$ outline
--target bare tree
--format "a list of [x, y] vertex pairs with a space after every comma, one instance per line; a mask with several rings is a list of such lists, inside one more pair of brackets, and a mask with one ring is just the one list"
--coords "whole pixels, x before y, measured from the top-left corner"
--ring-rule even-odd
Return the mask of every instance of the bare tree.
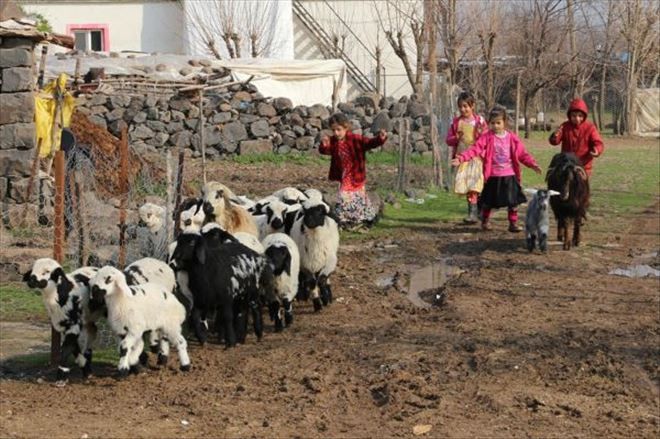
[[[392, 0], [387, 0], [383, 2], [374, 2], [374, 9], [376, 10], [380, 25], [384, 32], [386, 38], [395, 53], [402, 63], [409, 81], [415, 93], [421, 94], [422, 90], [423, 70], [424, 62], [425, 30], [423, 17], [419, 15], [418, 2], [396, 2]], [[415, 58], [414, 71], [409, 56], [410, 49], [407, 43], [407, 38], [411, 38], [414, 44]]]
[[637, 106], [635, 99], [639, 80], [646, 63], [650, 60], [657, 65], [658, 43], [659, 34], [657, 25], [660, 12], [660, 6], [655, 0], [626, 0], [622, 5], [622, 14], [621, 33], [625, 41], [627, 50], [627, 58], [625, 80], [625, 89], [623, 127], [624, 132], [632, 133], [635, 128]]
[[516, 8], [512, 10], [510, 24], [510, 50], [520, 59], [518, 73], [521, 78], [521, 95], [523, 112], [525, 119], [525, 137], [529, 137], [530, 126], [529, 115], [529, 105], [541, 90], [553, 85], [567, 74], [570, 65], [573, 59], [562, 50], [566, 33], [562, 15], [566, 6], [562, 0], [528, 0], [516, 4]]

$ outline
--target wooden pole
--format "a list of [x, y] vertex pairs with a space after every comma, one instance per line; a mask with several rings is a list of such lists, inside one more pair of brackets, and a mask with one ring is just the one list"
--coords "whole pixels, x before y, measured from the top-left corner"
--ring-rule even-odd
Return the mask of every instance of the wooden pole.
[[199, 93], [199, 129], [202, 159], [203, 184], [206, 185], [207, 181], [206, 166], [206, 148], [205, 141], [204, 124], [203, 100], [204, 90], [200, 88]]
[[176, 195], [174, 208], [173, 212], [177, 213], [174, 219], [174, 228], [173, 235], [175, 239], [178, 235], [179, 227], [179, 218], [178, 213], [179, 209], [182, 199], [182, 192], [183, 178], [184, 168], [185, 150], [183, 147], [179, 149], [178, 160], [178, 166], [176, 184]]
[[517, 76], [516, 87], [516, 93], [515, 116], [515, 122], [514, 120], [515, 128], [515, 132], [517, 136], [519, 133], [519, 126], [520, 106], [521, 84], [521, 73], [519, 72]]
[[73, 84], [75, 88], [76, 87], [80, 84], [81, 62], [81, 57], [77, 55], [76, 60], [74, 74], [74, 80]]
[[34, 158], [32, 163], [30, 176], [26, 190], [25, 205], [19, 225], [19, 226], [24, 228], [28, 212], [29, 205], [33, 190], [34, 180], [37, 174], [40, 160], [39, 156], [41, 148], [41, 139], [38, 139], [37, 145]]
[[39, 67], [39, 73], [37, 83], [37, 88], [39, 89], [43, 88], [45, 73], [46, 60], [48, 49], [48, 45], [44, 44], [43, 48], [42, 46], [42, 50], [41, 57]]
[[[53, 258], [62, 265], [64, 260], [64, 213], [65, 167], [64, 152], [58, 149], [55, 154], [54, 167], [55, 165], [55, 182], [54, 233]], [[50, 351], [51, 364], [58, 364], [60, 359], [60, 343], [61, 345], [60, 333], [51, 327], [51, 353]]]
[[121, 133], [120, 146], [119, 150], [120, 162], [119, 176], [120, 194], [119, 231], [120, 229], [119, 242], [119, 249], [118, 266], [121, 270], [125, 266], [126, 258], [126, 244], [125, 240], [126, 224], [126, 208], [128, 196], [127, 190], [128, 188], [128, 135], [126, 126], [124, 126]]
[[[165, 227], [166, 241], [169, 243], [172, 237], [171, 232], [172, 232], [169, 219], [171, 215], [174, 198], [174, 188], [172, 162], [172, 154], [171, 149], [168, 148], [166, 152], [166, 176], [167, 180], [166, 193], [165, 222]], [[158, 257], [162, 257], [159, 254]]]

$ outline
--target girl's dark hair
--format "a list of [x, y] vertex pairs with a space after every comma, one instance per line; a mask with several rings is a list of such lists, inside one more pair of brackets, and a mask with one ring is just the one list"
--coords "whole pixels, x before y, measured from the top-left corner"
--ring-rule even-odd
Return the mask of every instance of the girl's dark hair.
[[500, 118], [506, 123], [507, 121], [507, 115], [506, 110], [504, 107], [500, 106], [494, 106], [490, 111], [488, 117], [488, 121], [490, 122], [495, 119]]
[[469, 106], [474, 107], [476, 103], [476, 99], [475, 98], [471, 93], [467, 91], [462, 91], [459, 95], [457, 99], [457, 103], [460, 107], [460, 103], [463, 102], [467, 103]]
[[328, 125], [331, 127], [336, 124], [341, 126], [345, 128], [345, 129], [349, 129], [351, 125], [349, 120], [345, 114], [341, 113], [335, 113], [330, 117], [328, 121]]

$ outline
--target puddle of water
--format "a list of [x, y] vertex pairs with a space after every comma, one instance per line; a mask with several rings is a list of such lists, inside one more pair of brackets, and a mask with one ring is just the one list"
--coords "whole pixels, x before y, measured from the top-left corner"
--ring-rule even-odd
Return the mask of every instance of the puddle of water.
[[620, 268], [610, 271], [609, 274], [614, 275], [627, 277], [632, 278], [656, 277], [660, 277], [660, 271], [648, 265], [636, 265], [626, 268]]
[[448, 263], [449, 259], [443, 259], [437, 263], [432, 264], [416, 271], [411, 274], [408, 289], [407, 298], [415, 305], [422, 308], [431, 308], [433, 303], [442, 297], [436, 297], [441, 295], [441, 290], [448, 280], [457, 276], [465, 271]]

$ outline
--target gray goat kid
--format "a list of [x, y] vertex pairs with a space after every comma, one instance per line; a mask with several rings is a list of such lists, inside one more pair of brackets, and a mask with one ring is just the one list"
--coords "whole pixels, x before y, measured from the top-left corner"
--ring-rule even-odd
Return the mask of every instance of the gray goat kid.
[[528, 204], [525, 223], [527, 249], [532, 252], [536, 245], [536, 241], [538, 238], [538, 247], [543, 252], [547, 252], [547, 240], [549, 228], [549, 203], [550, 197], [559, 195], [559, 192], [552, 190], [543, 190], [527, 189], [524, 191], [533, 196]]

